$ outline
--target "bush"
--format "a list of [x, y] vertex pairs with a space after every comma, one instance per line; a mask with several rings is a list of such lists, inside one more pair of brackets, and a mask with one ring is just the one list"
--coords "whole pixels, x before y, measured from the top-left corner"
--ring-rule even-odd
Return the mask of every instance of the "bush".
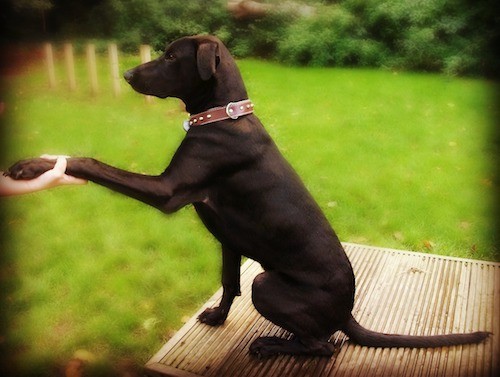
[[328, 66], [332, 65], [343, 66], [373, 66], [380, 65], [384, 59], [384, 46], [376, 41], [369, 39], [366, 30], [358, 18], [345, 9], [339, 6], [321, 8], [318, 16], [311, 18], [302, 18], [291, 25], [278, 46], [278, 57], [281, 61], [292, 64], [319, 66]]
[[370, 38], [385, 46], [386, 58], [383, 63], [402, 69], [446, 72], [450, 74], [466, 74], [493, 73], [498, 61], [488, 51], [498, 37], [498, 31], [495, 26], [492, 0], [481, 1], [470, 4], [468, 0], [373, 0], [368, 2], [361, 0], [345, 0], [341, 4], [362, 20]]
[[225, 4], [222, 0], [189, 1], [173, 0], [169, 1], [157, 0], [105, 0], [92, 9], [92, 22], [88, 27], [88, 33], [115, 38], [120, 41], [121, 48], [126, 51], [136, 51], [139, 44], [144, 43], [150, 44], [156, 50], [163, 50], [166, 42], [176, 39], [182, 36], [205, 33], [214, 33], [226, 23], [229, 16], [226, 11]]
[[256, 56], [266, 58], [275, 58], [278, 50], [278, 45], [283, 36], [288, 32], [288, 28], [291, 21], [289, 16], [280, 12], [270, 13], [270, 14], [264, 18], [250, 21], [234, 21], [231, 18], [224, 28], [216, 30], [215, 33], [219, 38], [225, 42], [235, 56], [240, 57]]
[[[493, 52], [500, 39], [494, 0], [316, 0], [307, 2], [315, 11], [313, 15], [301, 15], [294, 10], [301, 0], [294, 0], [289, 3], [276, 0], [261, 0], [276, 5], [275, 11], [270, 11], [264, 18], [249, 20], [234, 20], [227, 10], [227, 0], [186, 1], [182, 0], [74, 0], [70, 4], [62, 0], [51, 0], [54, 4], [46, 25], [59, 25], [53, 29], [67, 37], [107, 38], [117, 40], [124, 51], [136, 52], [138, 44], [149, 43], [156, 50], [162, 50], [166, 42], [185, 35], [208, 33], [218, 35], [238, 58], [252, 56], [275, 59], [289, 64], [323, 66], [383, 66], [412, 70], [439, 71], [455, 75], [485, 74], [498, 75], [499, 59]], [[26, 25], [27, 30], [33, 30], [33, 9], [24, 13], [24, 22], [13, 22], [9, 16], [21, 14], [10, 0], [5, 19], [9, 20], [6, 27], [11, 34], [21, 34], [19, 25]]]

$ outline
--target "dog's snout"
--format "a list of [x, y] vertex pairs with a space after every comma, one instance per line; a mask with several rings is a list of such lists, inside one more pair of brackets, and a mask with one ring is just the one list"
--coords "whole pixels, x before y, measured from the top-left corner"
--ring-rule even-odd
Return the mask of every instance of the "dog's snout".
[[134, 73], [133, 69], [126, 71], [123, 75], [124, 79], [128, 82], [130, 82], [132, 79], [134, 75]]

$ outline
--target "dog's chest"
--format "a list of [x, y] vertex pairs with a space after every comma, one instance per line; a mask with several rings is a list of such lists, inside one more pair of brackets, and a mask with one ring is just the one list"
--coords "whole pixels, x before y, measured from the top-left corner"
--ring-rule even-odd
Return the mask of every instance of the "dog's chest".
[[231, 206], [225, 206], [208, 196], [203, 201], [193, 204], [196, 210], [198, 215], [208, 230], [224, 245], [235, 249], [237, 248], [241, 253], [245, 253], [245, 249], [252, 250], [253, 244], [261, 238], [253, 233], [259, 228], [251, 224], [245, 213]]

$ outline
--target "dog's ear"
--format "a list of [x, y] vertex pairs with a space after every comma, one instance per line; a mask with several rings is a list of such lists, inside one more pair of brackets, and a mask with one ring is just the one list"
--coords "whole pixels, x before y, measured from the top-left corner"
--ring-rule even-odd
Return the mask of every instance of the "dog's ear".
[[219, 51], [218, 43], [211, 41], [199, 43], [197, 54], [197, 61], [198, 71], [203, 81], [209, 80], [215, 73], [220, 59], [218, 55]]

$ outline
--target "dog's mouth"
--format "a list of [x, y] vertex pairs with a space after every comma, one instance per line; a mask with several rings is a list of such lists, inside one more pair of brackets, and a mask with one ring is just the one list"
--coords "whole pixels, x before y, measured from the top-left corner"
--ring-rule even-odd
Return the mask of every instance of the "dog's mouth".
[[128, 84], [137, 92], [144, 95], [154, 96], [163, 99], [168, 97], [167, 93], [158, 92], [152, 88], [153, 84], [150, 80], [134, 80], [134, 75], [128, 75], [128, 71], [124, 73], [124, 77]]
[[168, 97], [175, 96], [171, 88], [174, 83], [167, 82], [166, 78], [162, 77], [155, 72], [152, 72], [148, 69], [144, 69], [144, 65], [127, 70], [123, 73], [123, 77], [128, 84], [137, 92], [144, 95], [152, 96], [164, 99]]
[[133, 89], [139, 93], [147, 95], [154, 95], [150, 89], [150, 80], [146, 79], [143, 77], [137, 77], [143, 75], [138, 74], [135, 68], [127, 71], [122, 75], [126, 81]]

